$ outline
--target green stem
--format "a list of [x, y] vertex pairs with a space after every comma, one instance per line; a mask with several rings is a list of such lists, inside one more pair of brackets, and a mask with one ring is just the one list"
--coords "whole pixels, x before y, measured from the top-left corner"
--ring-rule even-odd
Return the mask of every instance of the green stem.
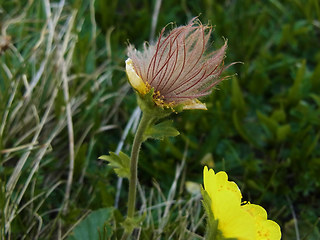
[[[134, 218], [135, 208], [136, 197], [137, 181], [137, 175], [138, 159], [141, 145], [143, 141], [143, 135], [145, 131], [151, 122], [153, 118], [152, 116], [147, 114], [143, 114], [136, 132], [133, 143], [131, 153], [130, 174], [129, 185], [128, 206], [127, 217], [130, 218]], [[125, 232], [123, 236], [122, 237], [123, 240], [128, 238], [131, 234], [132, 233]]]

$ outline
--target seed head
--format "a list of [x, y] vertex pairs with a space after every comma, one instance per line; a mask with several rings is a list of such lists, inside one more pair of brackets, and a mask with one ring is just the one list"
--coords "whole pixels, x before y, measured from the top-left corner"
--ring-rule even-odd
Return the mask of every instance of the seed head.
[[212, 27], [204, 25], [195, 17], [186, 25], [175, 28], [165, 35], [165, 28], [163, 28], [156, 43], [149, 45], [145, 42], [143, 51], [137, 51], [131, 44], [128, 48], [128, 58], [126, 61], [126, 70], [130, 84], [139, 94], [144, 95], [152, 88], [154, 89], [153, 99], [156, 104], [162, 107], [167, 107], [171, 108], [182, 103], [184, 109], [206, 109], [205, 104], [201, 103], [198, 98], [206, 96], [210, 94], [214, 86], [223, 80], [220, 76], [225, 67], [223, 62], [227, 46], [227, 42], [219, 49], [215, 51], [208, 51], [210, 46], [209, 41], [212, 31]]

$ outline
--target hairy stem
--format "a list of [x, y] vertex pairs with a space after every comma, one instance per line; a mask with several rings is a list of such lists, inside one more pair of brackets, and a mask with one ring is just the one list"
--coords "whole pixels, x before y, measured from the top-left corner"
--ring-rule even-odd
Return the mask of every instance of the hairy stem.
[[[136, 195], [137, 181], [137, 177], [138, 159], [141, 145], [143, 141], [143, 135], [145, 131], [151, 122], [153, 118], [151, 115], [146, 114], [142, 114], [142, 117], [135, 135], [132, 147], [131, 153], [130, 174], [129, 185], [128, 206], [127, 217], [130, 218], [134, 217], [135, 209]], [[132, 233], [125, 232], [123, 236], [122, 235], [122, 240], [123, 240], [127, 239], [130, 235]]]

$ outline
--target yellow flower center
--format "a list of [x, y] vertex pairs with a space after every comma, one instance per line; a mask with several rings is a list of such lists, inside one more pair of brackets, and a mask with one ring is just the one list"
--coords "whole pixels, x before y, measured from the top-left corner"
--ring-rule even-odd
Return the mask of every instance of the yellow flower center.
[[[165, 96], [161, 95], [160, 91], [155, 91], [153, 95], [153, 99], [156, 105], [157, 105], [164, 108], [169, 108], [167, 109], [172, 108], [170, 109], [174, 111], [173, 106], [174, 106], [174, 102], [173, 101], [168, 103], [164, 101], [164, 97]], [[146, 84], [150, 86], [148, 83]]]

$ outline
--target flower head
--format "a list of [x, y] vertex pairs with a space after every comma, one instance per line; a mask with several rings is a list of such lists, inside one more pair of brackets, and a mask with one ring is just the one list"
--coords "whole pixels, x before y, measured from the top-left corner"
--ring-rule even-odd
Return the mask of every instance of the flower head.
[[129, 58], [126, 62], [126, 70], [130, 84], [140, 95], [144, 95], [153, 88], [154, 92], [153, 98], [156, 105], [163, 107], [173, 107], [182, 104], [184, 109], [206, 109], [206, 105], [202, 103], [197, 99], [210, 94], [213, 87], [221, 81], [220, 75], [225, 68], [223, 61], [227, 46], [226, 42], [220, 49], [211, 52], [208, 50], [209, 46], [209, 40], [212, 30], [209, 26], [202, 25], [198, 19], [194, 18], [187, 25], [174, 28], [169, 34], [165, 35], [165, 28], [163, 28], [155, 45], [149, 45], [145, 44], [142, 52], [137, 51], [132, 45], [129, 46], [128, 53]]
[[205, 191], [211, 199], [211, 210], [214, 218], [218, 223], [217, 228], [223, 238], [234, 238], [240, 240], [277, 240], [281, 238], [281, 233], [280, 228], [276, 222], [267, 219], [267, 213], [261, 206], [248, 203], [245, 204], [241, 203], [242, 195], [236, 183], [229, 181], [226, 173], [222, 171], [216, 174], [212, 169], [208, 170], [207, 166], [204, 169], [204, 185]]

